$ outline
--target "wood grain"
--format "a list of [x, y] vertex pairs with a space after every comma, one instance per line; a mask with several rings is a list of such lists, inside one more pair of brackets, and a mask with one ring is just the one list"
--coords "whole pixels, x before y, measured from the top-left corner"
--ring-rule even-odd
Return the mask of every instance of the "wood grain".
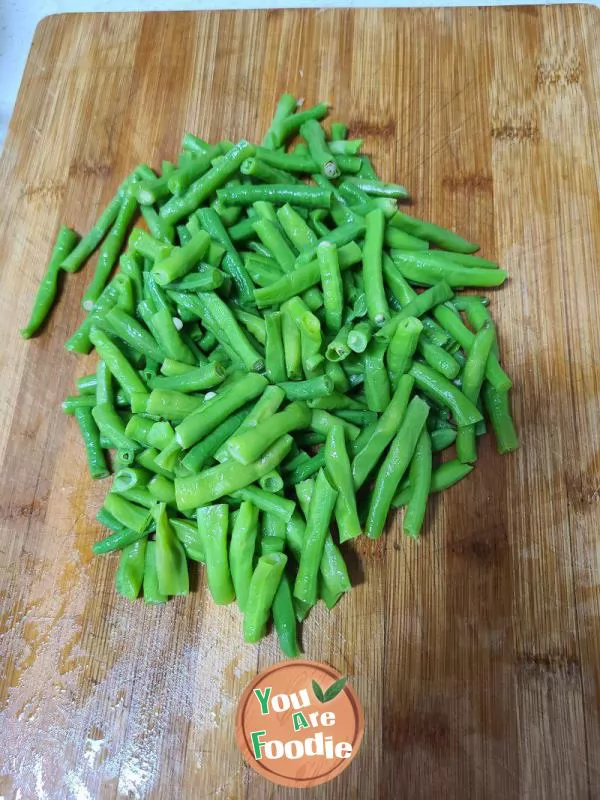
[[405, 542], [395, 521], [378, 543], [360, 542], [351, 556], [357, 588], [330, 614], [317, 612], [303, 628], [305, 654], [349, 674], [365, 709], [366, 733], [360, 754], [336, 782], [305, 793], [310, 798], [590, 798], [600, 796], [600, 550], [598, 545], [600, 482], [600, 212], [598, 10], [584, 6], [453, 10], [356, 10], [67, 15], [48, 18], [38, 26], [0, 167], [4, 199], [0, 211], [0, 654], [0, 794], [6, 797], [293, 798], [295, 793], [269, 785], [244, 766], [235, 744], [233, 723], [237, 700], [255, 670], [281, 659], [272, 636], [257, 648], [243, 645], [236, 609], [213, 607], [200, 575], [194, 575], [195, 593], [160, 609], [126, 603], [113, 593], [115, 559], [91, 559], [90, 546], [100, 532], [93, 518], [105, 488], [89, 482], [76, 427], [60, 414], [59, 401], [90, 365], [63, 350], [62, 343], [78, 324], [86, 274], [70, 278], [43, 336], [27, 344], [18, 337], [60, 220], [86, 231], [131, 165], [174, 157], [185, 129], [211, 139], [261, 136], [280, 92], [292, 91], [312, 102], [326, 98], [366, 143], [382, 173], [412, 187], [416, 213], [456, 228], [509, 268], [512, 280], [492, 299], [507, 366], [515, 381], [514, 411], [524, 445], [517, 455], [500, 458], [489, 439], [470, 479], [433, 500], [421, 542]]

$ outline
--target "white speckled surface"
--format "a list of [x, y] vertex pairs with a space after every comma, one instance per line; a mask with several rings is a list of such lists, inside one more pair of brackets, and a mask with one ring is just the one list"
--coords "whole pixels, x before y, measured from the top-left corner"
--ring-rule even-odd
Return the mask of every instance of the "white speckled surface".
[[[137, 0], [35, 0], [0, 0], [0, 85], [2, 89], [0, 100], [0, 149], [3, 144], [36, 25], [45, 16], [68, 12], [200, 10], [287, 7], [397, 7], [456, 6], [542, 4], [533, 0], [518, 0], [486, 3], [476, 0], [465, 0], [457, 2], [453, 0], [440, 0], [431, 2], [418, 0], [404, 2], [395, 0], [331, 0], [322, 3], [317, 0], [285, 0], [281, 3], [270, 0], [233, 0], [189, 2], [173, 0], [164, 0], [160, 2], [144, 2]], [[558, 0], [559, 4], [570, 0]]]

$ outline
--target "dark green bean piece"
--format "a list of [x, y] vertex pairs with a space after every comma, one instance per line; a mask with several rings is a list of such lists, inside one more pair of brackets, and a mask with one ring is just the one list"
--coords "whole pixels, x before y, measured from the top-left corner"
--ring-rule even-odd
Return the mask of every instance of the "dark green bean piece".
[[125, 450], [130, 450], [134, 452], [139, 449], [139, 445], [132, 439], [128, 438], [125, 432], [125, 426], [121, 418], [115, 409], [111, 402], [103, 402], [95, 406], [92, 410], [92, 415], [100, 432], [110, 440], [115, 448]]
[[479, 249], [479, 245], [471, 243], [452, 231], [441, 227], [433, 223], [424, 222], [416, 219], [402, 212], [397, 211], [392, 218], [392, 225], [406, 231], [414, 236], [430, 241], [443, 249], [466, 254], [473, 253]]
[[99, 323], [100, 327], [109, 333], [113, 333], [129, 345], [153, 360], [160, 362], [164, 359], [164, 354], [161, 348], [152, 335], [132, 316], [116, 306], [109, 311]]
[[294, 270], [296, 259], [294, 252], [286, 241], [278, 222], [273, 222], [267, 219], [259, 219], [254, 224], [255, 231], [261, 240], [284, 273], [288, 273]]
[[77, 272], [104, 238], [115, 221], [119, 212], [128, 188], [135, 176], [132, 172], [119, 187], [115, 195], [103, 211], [92, 229], [82, 238], [74, 249], [70, 251], [61, 264], [61, 269], [69, 273]]
[[259, 509], [250, 502], [244, 500], [235, 516], [233, 524], [229, 549], [229, 561], [232, 581], [238, 606], [243, 613], [245, 609], [253, 570], [253, 561], [258, 530]]
[[419, 536], [424, 519], [428, 497], [431, 489], [432, 467], [432, 450], [430, 437], [425, 426], [419, 436], [410, 465], [409, 474], [409, 479], [411, 487], [411, 494], [403, 520], [403, 529], [404, 533], [414, 538]]
[[414, 379], [409, 375], [404, 375], [399, 379], [398, 386], [390, 402], [378, 421], [370, 436], [356, 453], [352, 463], [352, 471], [356, 490], [362, 486], [384, 451], [398, 430], [404, 418], [414, 384]]
[[377, 179], [377, 175], [374, 169], [368, 156], [364, 155], [359, 156], [361, 164], [359, 172], [359, 175], [367, 179]]
[[167, 389], [185, 393], [199, 392], [217, 386], [224, 380], [226, 373], [222, 365], [217, 362], [211, 362], [204, 365], [194, 367], [181, 374], [170, 376], [157, 376], [150, 380], [150, 389]]
[[143, 580], [143, 588], [144, 602], [152, 604], [158, 604], [166, 602], [168, 598], [167, 595], [161, 593], [159, 588], [156, 561], [156, 541], [148, 541], [146, 545], [145, 564]]
[[462, 265], [466, 267], [476, 267], [492, 269], [497, 269], [501, 266], [498, 263], [482, 257], [472, 255], [441, 250], [433, 251], [438, 258], [443, 258]]
[[[331, 142], [339, 142], [347, 139], [348, 133], [348, 127], [345, 123], [337, 122], [332, 122], [330, 128], [330, 136]], [[357, 140], [362, 145], [362, 140]]]
[[[375, 333], [375, 337], [380, 340], [391, 341], [399, 322], [409, 317], [421, 317], [428, 311], [453, 297], [453, 292], [446, 282], [441, 281], [419, 294], [414, 293], [414, 297], [407, 302], [400, 301], [402, 308], [388, 323]], [[384, 272], [387, 280], [388, 276], [393, 281], [392, 274], [395, 268], [387, 256], [384, 260]]]
[[230, 455], [241, 464], [247, 465], [257, 461], [267, 448], [271, 446], [284, 435], [292, 431], [308, 427], [311, 419], [311, 413], [303, 402], [297, 401], [288, 406], [282, 411], [273, 415], [268, 419], [263, 420], [253, 428], [237, 434], [230, 439], [228, 447]]
[[438, 452], [443, 450], [450, 446], [456, 439], [456, 431], [452, 428], [442, 428], [431, 432], [431, 443], [433, 452]]
[[289, 521], [295, 509], [295, 503], [268, 490], [259, 488], [255, 486], [248, 486], [235, 492], [232, 496], [236, 499], [243, 501], [249, 501], [262, 511], [275, 516], [281, 519], [285, 522]]
[[206, 402], [202, 396], [190, 395], [173, 390], [165, 389], [153, 389], [148, 397], [145, 412], [151, 415], [165, 419], [175, 421], [180, 421], [192, 414], [198, 412], [206, 406]]
[[338, 253], [336, 245], [326, 241], [319, 244], [317, 248], [317, 259], [319, 264], [325, 311], [325, 324], [330, 332], [338, 331], [341, 326], [344, 297], [340, 271]]
[[[285, 393], [280, 387], [271, 385], [267, 386], [240, 425], [236, 433], [240, 434], [254, 428], [261, 422], [271, 418], [278, 410], [285, 398]], [[220, 462], [223, 462], [231, 459], [228, 442], [215, 452], [215, 459]]]
[[306, 121], [300, 128], [300, 134], [305, 140], [308, 146], [311, 158], [315, 161], [323, 175], [329, 178], [336, 178], [341, 174], [335, 159], [330, 150], [326, 141], [323, 129], [317, 120], [312, 119]]
[[394, 227], [388, 223], [386, 226], [384, 234], [384, 242], [387, 247], [402, 251], [427, 251], [429, 246], [428, 242]]
[[174, 223], [194, 212], [218, 187], [223, 185], [238, 169], [242, 162], [254, 154], [254, 147], [244, 140], [242, 140], [223, 156], [219, 160], [210, 170], [195, 181], [183, 195], [172, 198], [160, 208], [160, 215], [170, 223]]
[[272, 127], [274, 149], [282, 146], [288, 139], [297, 134], [303, 124], [309, 120], [319, 120], [326, 116], [328, 111], [328, 106], [325, 102], [314, 106], [296, 113], [288, 115], [282, 119], [278, 120], [276, 125]]
[[174, 479], [174, 473], [161, 467], [156, 463], [156, 459], [159, 455], [158, 449], [150, 447], [136, 454], [136, 459], [140, 466], [156, 474], [162, 475], [170, 479]]
[[177, 196], [181, 196], [193, 183], [203, 177], [211, 167], [212, 160], [218, 157], [222, 151], [218, 144], [214, 146], [210, 146], [206, 152], [190, 160], [188, 164], [180, 166], [168, 177], [167, 182], [170, 193]]
[[196, 365], [196, 359], [193, 353], [188, 346], [183, 340], [173, 321], [170, 311], [164, 308], [160, 308], [152, 317], [152, 328], [156, 335], [162, 353], [175, 360], [192, 365]]
[[306, 528], [298, 570], [294, 586], [294, 596], [304, 602], [314, 604], [317, 599], [317, 593], [318, 575], [330, 521], [337, 498], [337, 492], [330, 484], [323, 470], [319, 470], [310, 503]]
[[508, 391], [499, 391], [487, 382], [483, 387], [482, 394], [484, 405], [493, 428], [498, 452], [502, 454], [514, 451], [519, 448], [519, 441], [510, 412]]
[[149, 439], [150, 432], [154, 424], [152, 420], [138, 415], [134, 414], [128, 422], [125, 428], [125, 432], [128, 437], [140, 443], [145, 447], [151, 446]]
[[449, 409], [454, 417], [458, 427], [474, 424], [481, 420], [482, 416], [474, 404], [469, 401], [460, 390], [447, 379], [426, 365], [414, 361], [409, 372], [414, 378], [418, 388], [440, 405]]
[[228, 508], [226, 504], [219, 504], [197, 508], [197, 522], [206, 557], [206, 569], [208, 588], [215, 603], [221, 605], [229, 604], [236, 598], [229, 564], [227, 547], [228, 529]]
[[175, 505], [175, 494], [173, 482], [167, 478], [161, 475], [155, 475], [149, 482], [147, 488], [152, 497], [158, 502], [164, 503], [168, 505]]
[[363, 320], [356, 324], [348, 333], [347, 340], [348, 346], [354, 353], [361, 353], [365, 351], [373, 333], [373, 325], [367, 320]]
[[100, 445], [100, 437], [98, 428], [93, 418], [91, 408], [87, 407], [77, 407], [74, 412], [75, 417], [79, 426], [84, 443], [90, 474], [93, 479], [100, 479], [108, 476], [109, 472], [105, 459], [103, 451]]
[[82, 306], [86, 311], [91, 311], [103, 290], [117, 261], [130, 225], [137, 210], [137, 201], [134, 197], [126, 195], [123, 200], [116, 218], [100, 249], [94, 274], [91, 282], [85, 292], [82, 299]]
[[302, 378], [303, 374], [301, 352], [301, 336], [300, 331], [295, 321], [289, 313], [282, 311], [281, 314], [282, 339], [284, 351], [284, 357], [287, 377], [291, 380], [298, 380]]
[[325, 466], [325, 454], [323, 448], [319, 453], [300, 464], [296, 465], [293, 469], [288, 472], [285, 478], [285, 482], [286, 486], [292, 486], [315, 474], [321, 468]]
[[195, 233], [187, 243], [181, 247], [174, 247], [167, 258], [156, 261], [152, 269], [152, 275], [159, 286], [165, 286], [188, 274], [192, 270], [197, 267], [202, 258], [207, 254], [210, 243], [210, 236], [206, 231], [202, 230]]
[[329, 429], [325, 446], [325, 462], [327, 475], [332, 486], [338, 493], [335, 508], [335, 516], [340, 536], [340, 543], [359, 536], [362, 532], [357, 510], [351, 466], [346, 445], [346, 439], [344, 429], [341, 424], [336, 424]]
[[152, 236], [164, 243], [173, 245], [175, 241], [175, 231], [172, 225], [166, 222], [151, 205], [140, 205], [141, 213]]
[[267, 384], [266, 378], [255, 373], [248, 373], [231, 385], [226, 392], [207, 401], [193, 414], [189, 414], [184, 421], [177, 426], [176, 431], [177, 440], [181, 447], [187, 449], [200, 440], [231, 414], [262, 392]]
[[126, 530], [122, 523], [115, 519], [116, 518], [105, 509], [101, 507], [96, 514], [96, 519], [99, 523], [115, 532], [122, 532]]
[[133, 488], [146, 486], [151, 477], [151, 473], [144, 469], [128, 467], [118, 470], [114, 476], [111, 491], [121, 493]]
[[407, 199], [411, 196], [406, 188], [398, 184], [388, 183], [375, 179], [368, 179], [364, 177], [350, 177], [345, 180], [352, 183], [368, 195], [378, 197], [390, 197], [398, 199]]
[[[473, 465], [469, 464], [462, 464], [457, 458], [443, 463], [432, 471], [430, 491], [432, 493], [440, 492], [453, 486], [469, 474], [473, 470]], [[400, 507], [409, 503], [412, 491], [409, 480], [402, 483], [392, 503], [392, 507]]]
[[91, 410], [96, 405], [96, 400], [95, 396], [86, 394], [86, 395], [67, 396], [62, 402], [61, 407], [64, 413], [71, 415], [73, 415], [78, 408], [87, 408]]
[[280, 583], [287, 560], [287, 555], [275, 552], [260, 556], [253, 574], [250, 584], [243, 625], [244, 639], [247, 643], [258, 642], [263, 634], [276, 593]]
[[[456, 314], [444, 304], [436, 307], [433, 313], [438, 323], [443, 326], [468, 354], [472, 346], [474, 340], [475, 334], [467, 328], [461, 320], [460, 315]], [[499, 391], [505, 391], [512, 387], [512, 382], [500, 365], [496, 356], [492, 352], [489, 357], [486, 369], [486, 378], [495, 389]]]
[[134, 504], [127, 500], [120, 494], [109, 492], [106, 496], [104, 501], [103, 508], [115, 517], [124, 527], [140, 533], [147, 530], [151, 520], [151, 515], [147, 509]]
[[125, 528], [120, 529], [122, 530], [115, 531], [111, 534], [103, 539], [96, 542], [92, 547], [94, 554], [101, 555], [123, 549], [142, 539], [146, 539], [148, 533], [132, 531]]
[[249, 158], [244, 161], [240, 168], [240, 172], [244, 175], [261, 181], [267, 184], [291, 184], [300, 182], [292, 174], [269, 165], [257, 158]]
[[170, 518], [169, 522], [184, 549], [187, 558], [204, 564], [206, 560], [205, 555], [204, 546], [198, 528], [197, 522], [193, 521], [176, 518]]
[[49, 261], [46, 272], [39, 285], [28, 323], [20, 332], [23, 338], [29, 339], [37, 332], [47, 317], [55, 301], [58, 285], [58, 276], [64, 259], [73, 251], [79, 240], [78, 233], [65, 226], [60, 227]]
[[225, 249], [222, 265], [224, 270], [229, 274], [237, 286], [241, 304], [245, 305], [252, 302], [252, 296], [253, 286], [247, 271], [227, 231], [215, 210], [211, 208], [203, 208], [198, 210], [197, 217], [201, 225], [211, 238]]
[[294, 601], [291, 584], [285, 572], [282, 576], [273, 601], [272, 608], [273, 622], [278, 636], [278, 640], [282, 651], [287, 658], [296, 658], [300, 653], [297, 638], [296, 619]]
[[287, 374], [286, 370], [285, 355], [282, 333], [282, 316], [280, 312], [274, 312], [265, 315], [266, 340], [265, 345], [265, 358], [266, 374], [270, 381], [274, 383], [278, 383], [285, 381]]
[[[484, 379], [487, 363], [495, 341], [495, 331], [493, 326], [486, 323], [476, 334], [473, 343], [462, 372], [462, 392], [472, 403], [477, 404]], [[466, 463], [475, 461], [477, 457], [475, 426], [471, 426], [459, 428], [456, 441], [456, 449], [459, 460]]]
[[65, 343], [65, 348], [70, 351], [83, 354], [87, 354], [92, 350], [92, 346], [89, 336], [90, 330], [97, 322], [101, 318], [106, 314], [108, 310], [116, 305], [118, 297], [117, 288], [111, 280], [96, 303], [93, 310], [87, 316], [76, 331]]
[[409, 316], [399, 322], [388, 346], [386, 358], [392, 386], [396, 387], [400, 378], [411, 366], [413, 356], [418, 344], [423, 327], [421, 321], [415, 317]]
[[391, 392], [390, 380], [385, 365], [385, 357], [387, 349], [387, 343], [372, 339], [364, 354], [364, 385], [368, 408], [372, 411], [383, 412], [390, 402]]
[[210, 145], [204, 140], [187, 131], [183, 137], [181, 145], [182, 149], [198, 155], [202, 155], [210, 149]]
[[289, 400], [305, 400], [331, 394], [334, 390], [334, 385], [332, 379], [326, 375], [322, 375], [303, 381], [279, 382], [278, 385], [284, 390], [286, 395]]
[[262, 147], [268, 150], [275, 150], [282, 144], [278, 140], [278, 132], [283, 121], [295, 112], [297, 107], [297, 101], [295, 97], [288, 93], [284, 93], [280, 98], [277, 104], [273, 119], [263, 139]]
[[248, 411], [243, 410], [232, 415], [218, 426], [210, 433], [188, 451], [182, 460], [182, 466], [189, 472], [198, 472], [219, 449], [238, 429], [241, 424], [248, 415]]
[[237, 462], [233, 461], [220, 464], [201, 473], [189, 476], [175, 478], [175, 484], [177, 505], [180, 510], [184, 511], [205, 505], [245, 487], [258, 480], [263, 476], [277, 467], [289, 451], [292, 443], [292, 437], [286, 434], [265, 452], [258, 461], [248, 465], [242, 465]]
[[95, 395], [97, 383], [96, 373], [92, 373], [78, 378], [75, 382], [76, 387], [79, 394], [91, 394]]
[[413, 252], [392, 251], [392, 256], [400, 271], [406, 279], [419, 284], [432, 285], [443, 280], [451, 287], [496, 287], [502, 285], [509, 275], [501, 269], [492, 270], [485, 268], [465, 267], [445, 259], [439, 259], [434, 251], [428, 251], [428, 255], [421, 251]]
[[288, 185], [279, 184], [244, 185], [220, 189], [216, 192], [218, 199], [226, 205], [233, 205], [248, 206], [259, 200], [271, 202], [277, 205], [288, 203], [293, 205], [311, 209], [318, 208], [330, 209], [332, 198], [332, 192], [317, 187], [300, 183]]
[[[292, 272], [284, 275], [272, 285], [254, 291], [254, 296], [259, 308], [282, 303], [316, 285], [320, 280], [320, 272], [318, 259], [297, 268]], [[360, 261], [362, 257], [361, 249], [354, 241], [338, 249], [339, 265], [341, 270], [347, 269]]]
[[178, 596], [189, 594], [189, 577], [186, 554], [169, 521], [167, 515], [165, 503], [159, 503], [153, 509], [153, 514], [156, 524], [156, 534], [155, 538], [156, 544], [155, 556], [159, 590], [163, 595]]
[[298, 211], [293, 208], [288, 203], [278, 208], [276, 214], [279, 222], [289, 240], [299, 253], [302, 253], [310, 248], [314, 247], [318, 242], [318, 237], [311, 229]]
[[434, 344], [424, 337], [420, 337], [417, 348], [427, 364], [442, 375], [450, 380], [454, 380], [458, 375], [460, 371], [460, 364], [452, 355], [442, 348]]
[[115, 586], [117, 593], [131, 600], [136, 599], [142, 587], [145, 565], [145, 557], [146, 539], [142, 538], [123, 547], [115, 577]]
[[100, 358], [105, 361], [110, 372], [121, 386], [129, 399], [133, 393], [146, 393], [146, 387], [136, 372], [119, 349], [105, 333], [98, 328], [92, 327], [89, 334], [90, 340], [96, 349]]
[[219, 331], [226, 336], [227, 340], [247, 370], [254, 371], [264, 371], [264, 361], [261, 355], [251, 343], [238, 324], [230, 309], [215, 292], [200, 292], [195, 295], [194, 300], [201, 312], [203, 323], [210, 326], [215, 331]]
[[414, 397], [409, 404], [397, 434], [394, 438], [377, 476], [371, 497], [366, 525], [366, 533], [371, 538], [378, 538], [381, 534], [385, 525], [387, 515], [398, 486], [411, 461], [421, 431], [424, 427], [430, 407], [418, 397]]
[[389, 318], [390, 314], [386, 299], [383, 281], [382, 260], [383, 235], [385, 223], [382, 211], [377, 209], [368, 213], [365, 219], [366, 223], [365, 240], [363, 251], [363, 273], [365, 285], [365, 291], [369, 316], [372, 321], [377, 327], [381, 327]]

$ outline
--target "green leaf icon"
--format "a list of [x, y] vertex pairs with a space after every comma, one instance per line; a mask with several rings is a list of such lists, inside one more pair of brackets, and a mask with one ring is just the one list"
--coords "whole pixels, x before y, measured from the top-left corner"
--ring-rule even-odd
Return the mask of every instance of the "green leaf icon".
[[347, 681], [347, 677], [342, 677], [329, 686], [328, 689], [324, 692], [318, 683], [313, 678], [312, 683], [313, 691], [317, 699], [324, 704], [334, 699], [343, 689]]
[[324, 702], [328, 702], [334, 699], [343, 689], [347, 681], [347, 677], [342, 677], [336, 681], [325, 691], [324, 696]]
[[324, 694], [319, 684], [313, 678], [312, 685], [313, 691], [316, 697], [321, 703], [325, 702]]

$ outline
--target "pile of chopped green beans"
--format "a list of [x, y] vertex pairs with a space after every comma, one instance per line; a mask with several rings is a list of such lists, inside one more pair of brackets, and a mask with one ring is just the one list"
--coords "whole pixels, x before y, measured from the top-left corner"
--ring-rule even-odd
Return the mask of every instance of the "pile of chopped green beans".
[[[331, 609], [351, 585], [340, 544], [362, 535], [381, 537], [390, 510], [404, 506], [403, 531], [410, 537], [420, 536], [429, 495], [456, 484], [472, 470], [487, 415], [502, 454], [519, 445], [509, 408], [510, 379], [500, 365], [497, 336], [486, 297], [457, 293], [457, 289], [499, 287], [507, 277], [498, 264], [473, 254], [479, 248], [453, 232], [400, 211], [397, 202], [409, 198], [405, 187], [382, 181], [343, 123], [322, 127], [326, 103], [300, 111], [293, 95], [283, 95], [262, 144], [220, 142], [214, 145], [187, 133], [176, 165], [164, 160], [160, 175], [141, 164], [125, 179], [91, 231], [80, 239], [70, 228], [61, 228], [24, 337], [38, 331], [55, 300], [60, 272], [77, 272], [98, 247], [97, 267], [81, 303], [88, 314], [65, 346], [75, 353], [98, 352], [97, 371], [77, 380], [77, 393], [65, 399], [63, 409], [79, 423], [92, 479], [109, 476], [108, 451], [115, 475], [97, 519], [112, 532], [93, 546], [97, 555], [120, 551], [115, 588], [123, 596], [156, 604], [189, 592], [188, 560], [204, 563], [208, 588], [216, 604], [236, 602], [243, 614], [244, 640], [255, 643], [264, 635], [270, 616], [286, 656], [299, 654], [296, 626], [320, 599]], [[130, 228], [139, 211], [146, 226]]]

